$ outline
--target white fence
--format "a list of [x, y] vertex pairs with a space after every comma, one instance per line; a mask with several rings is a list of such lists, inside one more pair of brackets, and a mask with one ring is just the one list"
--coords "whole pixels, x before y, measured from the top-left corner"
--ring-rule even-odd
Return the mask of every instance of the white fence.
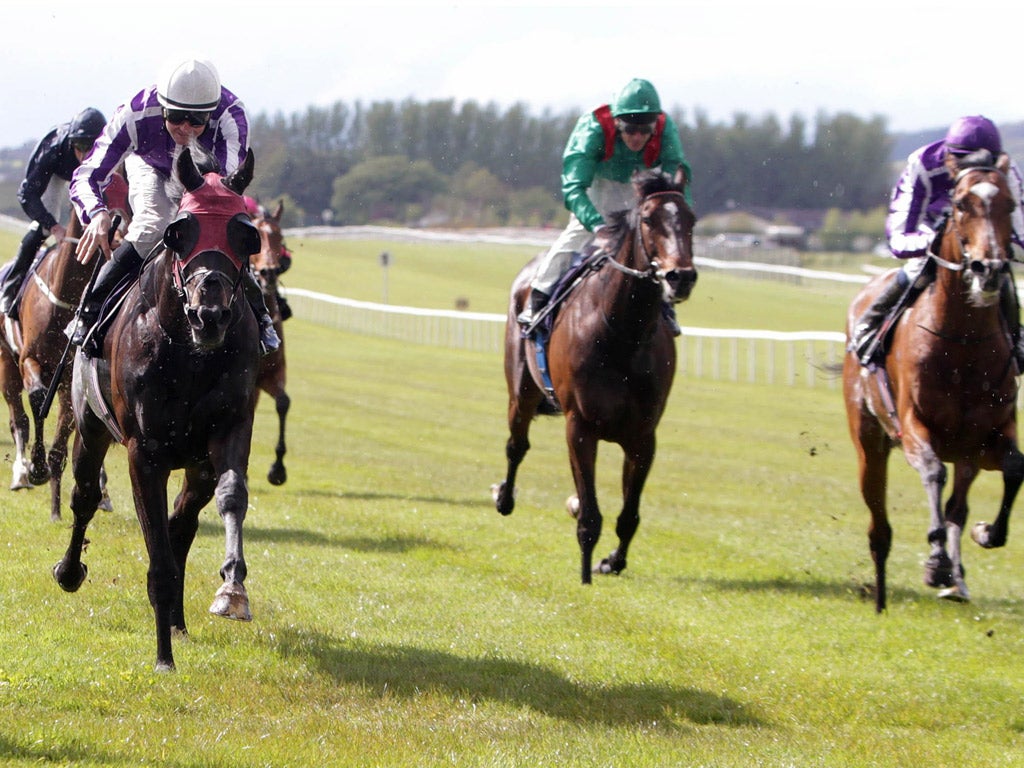
[[[807, 332], [789, 333], [759, 330], [715, 329], [684, 327], [678, 343], [681, 374], [708, 379], [791, 385], [838, 387], [838, 378], [825, 368], [842, 360], [845, 337], [839, 332]], [[503, 350], [505, 315], [447, 310], [434, 310], [395, 306], [336, 297], [299, 288], [290, 288], [286, 295], [297, 317], [346, 331], [416, 343], [497, 353]]]

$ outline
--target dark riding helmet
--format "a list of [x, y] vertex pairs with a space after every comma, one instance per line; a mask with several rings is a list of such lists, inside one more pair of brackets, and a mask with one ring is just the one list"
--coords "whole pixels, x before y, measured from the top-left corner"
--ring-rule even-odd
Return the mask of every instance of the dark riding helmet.
[[86, 108], [74, 117], [70, 125], [69, 132], [69, 138], [73, 141], [92, 142], [101, 134], [107, 120], [102, 113], [93, 108]]
[[998, 130], [992, 121], [982, 116], [961, 116], [950, 127], [945, 138], [945, 145], [948, 151], [954, 154], [969, 154], [979, 150], [988, 150], [995, 158], [1002, 153], [1001, 138]]
[[632, 80], [620, 91], [612, 105], [612, 113], [614, 117], [627, 123], [638, 124], [653, 123], [661, 111], [660, 99], [656, 90], [649, 81], [637, 78]]

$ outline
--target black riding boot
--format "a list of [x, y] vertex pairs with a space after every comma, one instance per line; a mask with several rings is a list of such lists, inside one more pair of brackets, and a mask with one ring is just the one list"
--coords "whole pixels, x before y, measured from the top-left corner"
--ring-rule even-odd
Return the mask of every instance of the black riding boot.
[[1024, 348], [1022, 348], [1021, 329], [1019, 314], [1019, 305], [1016, 288], [1016, 284], [1012, 274], [1008, 274], [1003, 283], [1000, 293], [1000, 307], [1010, 336], [1012, 351], [1019, 373], [1024, 373]]
[[[901, 297], [908, 293], [906, 285], [900, 279], [904, 274], [901, 272], [886, 285], [874, 301], [855, 323], [852, 334], [851, 345], [862, 365], [868, 365], [881, 345], [875, 342], [883, 322], [891, 310], [895, 308]], [[912, 300], [912, 296], [908, 296], [907, 304]], [[911, 292], [915, 297], [917, 292]]]
[[532, 289], [530, 295], [528, 304], [517, 317], [517, 321], [519, 325], [525, 328], [531, 325], [550, 300], [550, 295], [536, 289]]
[[[89, 292], [83, 296], [78, 317], [70, 334], [71, 344], [78, 346], [83, 345], [98, 317], [102, 304], [121, 280], [141, 267], [142, 259], [132, 243], [125, 241], [112, 254], [110, 260], [101, 267], [96, 280]], [[85, 349], [86, 354], [90, 355], [90, 350]]]
[[10, 316], [16, 299], [25, 277], [40, 247], [48, 235], [37, 222], [33, 223], [23, 238], [17, 255], [0, 288], [0, 314]]
[[261, 288], [252, 270], [244, 269], [242, 279], [243, 288], [247, 301], [257, 318], [260, 331], [260, 341], [263, 354], [269, 354], [277, 350], [280, 345], [280, 340], [273, 325], [273, 321], [265, 302]]

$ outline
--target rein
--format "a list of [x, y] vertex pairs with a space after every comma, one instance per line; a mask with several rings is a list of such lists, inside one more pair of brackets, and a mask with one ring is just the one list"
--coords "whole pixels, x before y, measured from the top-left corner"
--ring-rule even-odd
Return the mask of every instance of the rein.
[[[634, 229], [634, 240], [632, 251], [634, 255], [641, 253], [648, 264], [647, 269], [639, 270], [626, 266], [606, 253], [605, 257], [608, 264], [620, 272], [641, 280], [649, 280], [655, 283], [659, 283], [664, 279], [665, 273], [661, 270], [657, 260], [653, 258], [651, 253], [642, 237], [642, 226], [639, 222]], [[641, 204], [647, 200], [659, 197], [673, 197], [685, 201], [683, 194], [673, 190], [652, 193], [644, 198]]]

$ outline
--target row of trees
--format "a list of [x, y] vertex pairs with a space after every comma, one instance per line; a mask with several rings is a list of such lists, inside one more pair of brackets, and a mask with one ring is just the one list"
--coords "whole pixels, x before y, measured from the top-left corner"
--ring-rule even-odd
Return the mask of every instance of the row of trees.
[[[381, 221], [409, 224], [432, 220], [457, 225], [559, 225], [565, 221], [559, 190], [560, 157], [578, 114], [530, 114], [523, 104], [504, 109], [472, 102], [407, 100], [313, 108], [288, 116], [259, 114], [254, 119], [253, 134], [258, 166], [252, 191], [264, 200], [285, 197], [290, 225], [317, 223], [353, 224]], [[729, 124], [715, 123], [699, 111], [691, 119], [678, 109], [672, 113], [694, 173], [694, 195], [699, 215], [743, 206], [864, 211], [883, 205], [893, 178], [889, 161], [891, 146], [884, 119], [819, 113], [812, 123], [794, 115], [785, 126], [772, 115], [757, 119], [738, 113]]]

